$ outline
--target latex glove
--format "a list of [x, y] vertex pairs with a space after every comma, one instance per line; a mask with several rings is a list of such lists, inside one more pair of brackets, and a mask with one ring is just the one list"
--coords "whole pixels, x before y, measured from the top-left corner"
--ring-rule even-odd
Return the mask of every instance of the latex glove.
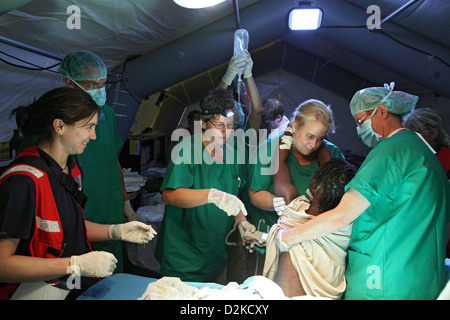
[[245, 232], [247, 231], [254, 232], [256, 231], [256, 227], [254, 225], [247, 221], [242, 221], [238, 226], [238, 228], [242, 241], [245, 242]]
[[128, 200], [124, 202], [124, 211], [125, 217], [126, 217], [128, 221], [136, 221], [137, 219], [137, 215], [133, 208], [132, 207], [129, 200]]
[[213, 188], [211, 188], [208, 197], [208, 203], [213, 203], [219, 208], [226, 212], [228, 216], [235, 216], [242, 212], [246, 217], [247, 213], [244, 205], [240, 199], [233, 195]]
[[283, 232], [285, 231], [279, 231], [277, 234], [277, 245], [280, 252], [288, 252], [290, 248], [289, 246], [285, 244], [282, 240]]
[[243, 78], [245, 79], [253, 75], [252, 74], [253, 61], [250, 54], [246, 49], [244, 53], [245, 63], [245, 68], [243, 74]]
[[283, 197], [275, 197], [273, 200], [274, 211], [275, 210], [279, 216], [283, 215], [283, 212], [286, 208], [285, 201]]
[[291, 149], [291, 147], [293, 143], [293, 133], [292, 128], [288, 127], [289, 128], [286, 128], [285, 132], [282, 137], [281, 140], [279, 148], [282, 149], [287, 149], [287, 150]]
[[102, 278], [112, 275], [118, 261], [111, 253], [103, 251], [93, 251], [88, 253], [76, 256], [71, 256], [70, 264], [71, 272], [72, 274], [76, 274], [81, 276]]
[[233, 55], [229, 62], [227, 69], [222, 79], [223, 82], [230, 86], [232, 82], [238, 73], [243, 73], [245, 68], [245, 57], [237, 53]]
[[110, 238], [113, 240], [121, 240], [129, 242], [138, 243], [146, 243], [153, 239], [156, 234], [156, 232], [151, 226], [141, 222], [135, 221], [122, 224], [111, 225], [109, 231]]

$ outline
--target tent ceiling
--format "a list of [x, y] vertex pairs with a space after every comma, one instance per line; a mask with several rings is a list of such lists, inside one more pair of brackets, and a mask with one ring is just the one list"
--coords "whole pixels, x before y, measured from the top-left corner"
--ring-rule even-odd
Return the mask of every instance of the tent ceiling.
[[[104, 59], [109, 71], [122, 72], [128, 77], [128, 88], [139, 100], [166, 88], [171, 87], [209, 70], [208, 81], [217, 82], [232, 51], [232, 33], [236, 27], [232, 0], [227, 1], [215, 7], [203, 10], [184, 9], [168, 0], [101, 0], [93, 1], [71, 0], [2, 1], [0, 9], [0, 36], [31, 46], [60, 57], [74, 50], [86, 49], [97, 53]], [[255, 62], [254, 75], [258, 76], [273, 69], [282, 68], [347, 98], [361, 87], [395, 81], [398, 89], [421, 95], [450, 96], [447, 78], [450, 59], [450, 2], [446, 0], [420, 0], [381, 27], [384, 34], [371, 34], [367, 29], [323, 28], [314, 32], [293, 33], [286, 28], [288, 10], [296, 6], [295, 0], [239, 0], [241, 26], [250, 32], [250, 49]], [[0, 95], [0, 111], [3, 120], [11, 109], [38, 96], [43, 92], [61, 83], [58, 74], [47, 71], [29, 71], [1, 63], [0, 70], [3, 80]], [[364, 25], [368, 16], [365, 9], [371, 4], [379, 5], [382, 19], [409, 1], [406, 0], [316, 0], [316, 4], [324, 9], [324, 26]], [[16, 64], [31, 66], [3, 54], [9, 54], [43, 67], [53, 66], [57, 60], [44, 57], [0, 43], [0, 58]], [[68, 29], [66, 24], [69, 14], [66, 9], [71, 5], [79, 6], [81, 15], [81, 29]], [[193, 101], [203, 89], [204, 83], [193, 81], [189, 86], [187, 99]], [[0, 141], [11, 131], [12, 125], [0, 124]], [[207, 39], [216, 35], [221, 40], [214, 45]], [[145, 57], [155, 57], [152, 64], [146, 63]], [[198, 55], [194, 63], [190, 62], [190, 55]], [[400, 40], [405, 44], [396, 43], [388, 35]], [[410, 57], [415, 59], [408, 68], [407, 62]], [[177, 60], [185, 59], [185, 64], [177, 64]], [[6, 73], [11, 85], [6, 85]], [[403, 57], [404, 52], [412, 53]], [[14, 3], [20, 6], [14, 9]]]

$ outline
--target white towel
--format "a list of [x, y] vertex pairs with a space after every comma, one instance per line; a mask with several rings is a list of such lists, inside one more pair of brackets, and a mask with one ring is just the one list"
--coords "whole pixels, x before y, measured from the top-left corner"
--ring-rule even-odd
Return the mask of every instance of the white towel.
[[[289, 252], [290, 256], [306, 294], [311, 296], [335, 299], [340, 299], [346, 288], [345, 273], [347, 250], [351, 235], [352, 225], [346, 227], [332, 234], [297, 244], [290, 247]], [[277, 233], [282, 230], [286, 230], [302, 224], [315, 217], [304, 212], [310, 207], [308, 199], [304, 196], [300, 196], [291, 202], [284, 211], [277, 223], [270, 229], [266, 247], [266, 258], [263, 273], [263, 275], [274, 281], [277, 271], [280, 252], [277, 247]]]

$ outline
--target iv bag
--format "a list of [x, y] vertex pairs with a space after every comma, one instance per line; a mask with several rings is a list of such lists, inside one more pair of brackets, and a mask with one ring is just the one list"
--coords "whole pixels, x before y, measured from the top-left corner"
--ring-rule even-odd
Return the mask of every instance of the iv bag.
[[249, 36], [247, 30], [243, 29], [237, 29], [234, 34], [234, 49], [233, 56], [237, 53], [243, 54], [244, 50], [248, 50]]
[[234, 50], [233, 55], [237, 53], [241, 53], [245, 50], [249, 50], [248, 49], [249, 36], [247, 30], [243, 29], [237, 29], [234, 34]]

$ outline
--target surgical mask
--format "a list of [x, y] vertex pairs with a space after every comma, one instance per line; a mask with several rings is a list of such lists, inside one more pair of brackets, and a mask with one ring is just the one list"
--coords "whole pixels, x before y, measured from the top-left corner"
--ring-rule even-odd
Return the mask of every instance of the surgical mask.
[[83, 87], [75, 81], [69, 77], [69, 79], [83, 90], [88, 93], [98, 106], [101, 107], [106, 104], [106, 91], [105, 87], [100, 88], [96, 89], [90, 89], [88, 90]]
[[98, 106], [102, 107], [106, 102], [106, 89], [103, 87], [98, 89], [84, 90], [89, 94], [90, 94], [92, 98], [96, 103]]
[[375, 108], [370, 117], [361, 124], [363, 125], [357, 126], [357, 133], [358, 135], [361, 139], [364, 144], [371, 148], [375, 147], [378, 142], [382, 139], [382, 136], [373, 131], [371, 120], [377, 109], [378, 108]]

